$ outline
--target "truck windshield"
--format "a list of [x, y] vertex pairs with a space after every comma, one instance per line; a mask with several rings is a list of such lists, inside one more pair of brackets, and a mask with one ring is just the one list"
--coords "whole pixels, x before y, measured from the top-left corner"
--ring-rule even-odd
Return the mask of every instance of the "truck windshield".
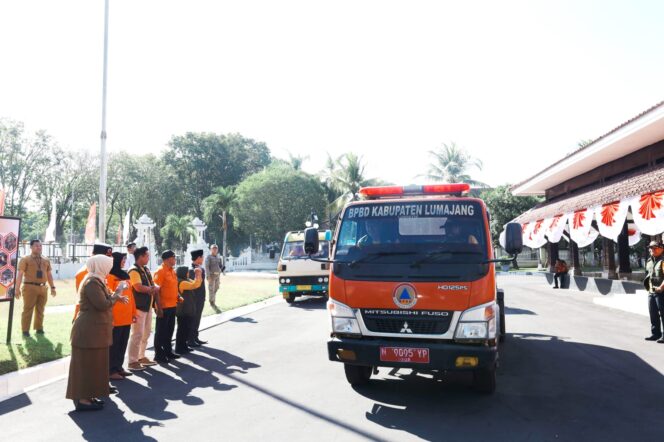
[[[309, 258], [309, 256], [305, 254], [303, 241], [293, 241], [284, 243], [281, 258], [282, 260], [303, 259]], [[319, 250], [317, 254], [311, 256], [315, 258], [327, 259], [329, 255], [329, 241], [320, 241]]]
[[344, 213], [335, 250], [334, 261], [349, 264], [340, 266], [343, 277], [365, 279], [390, 277], [397, 279], [473, 279], [489, 271], [484, 262], [487, 258], [487, 242], [484, 216], [479, 202], [451, 200], [451, 201], [395, 202], [349, 206]]

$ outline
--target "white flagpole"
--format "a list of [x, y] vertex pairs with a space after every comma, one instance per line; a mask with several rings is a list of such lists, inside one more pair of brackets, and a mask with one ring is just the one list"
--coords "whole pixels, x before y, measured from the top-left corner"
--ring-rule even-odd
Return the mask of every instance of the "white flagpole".
[[101, 242], [105, 242], [106, 224], [106, 200], [107, 178], [107, 167], [106, 144], [107, 133], [106, 132], [106, 108], [107, 86], [107, 70], [108, 48], [108, 27], [109, 5], [109, 0], [105, 0], [104, 35], [103, 68], [102, 105], [102, 119], [100, 169], [99, 206], [99, 238]]

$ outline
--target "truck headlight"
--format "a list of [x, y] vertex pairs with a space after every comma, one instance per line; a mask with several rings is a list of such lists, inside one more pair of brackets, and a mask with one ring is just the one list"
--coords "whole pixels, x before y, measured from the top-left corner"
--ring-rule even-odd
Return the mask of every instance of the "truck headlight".
[[359, 324], [355, 316], [353, 309], [343, 303], [330, 299], [327, 304], [327, 308], [331, 316], [332, 322], [332, 331], [333, 333], [361, 335]]
[[286, 278], [281, 278], [280, 281], [281, 284], [284, 284], [286, 282], [285, 279]]
[[459, 320], [455, 334], [455, 340], [481, 341], [496, 338], [496, 319], [499, 314], [499, 306], [494, 302], [490, 302], [467, 310], [463, 312]]
[[332, 328], [334, 333], [349, 334], [355, 334], [359, 335], [361, 332], [357, 320], [353, 318], [333, 317], [332, 320]]
[[332, 317], [336, 317], [355, 318], [355, 313], [351, 308], [344, 304], [340, 302], [336, 301], [332, 299], [329, 299], [327, 306], [328, 311]]
[[456, 331], [455, 338], [457, 339], [478, 340], [482, 340], [487, 339], [487, 322], [467, 322], [465, 323], [459, 323]]

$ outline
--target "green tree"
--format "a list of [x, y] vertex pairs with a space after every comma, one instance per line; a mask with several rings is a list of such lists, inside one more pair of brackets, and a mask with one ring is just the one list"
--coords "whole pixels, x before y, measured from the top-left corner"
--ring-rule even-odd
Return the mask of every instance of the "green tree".
[[307, 218], [313, 209], [318, 214], [324, 213], [326, 202], [323, 187], [317, 178], [287, 166], [274, 165], [245, 179], [236, 189], [236, 199], [232, 209], [238, 228], [264, 242], [281, 241], [287, 231], [302, 229]]
[[163, 248], [170, 248], [182, 251], [186, 250], [186, 247], [191, 235], [195, 235], [195, 230], [191, 224], [192, 218], [189, 216], [179, 216], [171, 214], [166, 217], [164, 226], [159, 230], [163, 239]]
[[247, 176], [261, 170], [270, 163], [270, 153], [265, 143], [246, 138], [239, 134], [230, 134], [222, 135], [211, 133], [195, 133], [189, 132], [184, 135], [178, 136], [173, 136], [167, 149], [162, 156], [164, 163], [171, 168], [179, 183], [178, 185], [195, 215], [202, 218], [204, 214], [203, 201], [218, 186], [236, 185]]
[[[56, 146], [49, 154], [48, 160], [50, 165], [37, 179], [35, 192], [44, 214], [50, 215], [54, 197], [56, 202], [56, 237], [62, 243], [69, 239], [67, 233], [67, 223], [71, 227], [72, 218], [76, 216], [77, 211], [87, 212], [92, 201], [96, 201], [98, 193], [95, 184], [98, 183], [99, 170], [96, 158], [83, 151], [77, 152], [66, 151]], [[74, 219], [77, 226], [85, 221]]]
[[223, 236], [222, 256], [227, 257], [227, 249], [228, 217], [228, 213], [232, 206], [235, 200], [235, 191], [233, 187], [217, 187], [210, 196], [204, 199], [204, 216], [209, 228], [220, 222]]
[[53, 139], [44, 131], [38, 131], [32, 136], [26, 136], [23, 123], [4, 119], [0, 119], [0, 187], [6, 190], [5, 209], [5, 215], [23, 216], [26, 212], [26, 205], [32, 196], [40, 176], [50, 167], [49, 158], [55, 146]]
[[304, 156], [300, 155], [293, 155], [292, 153], [288, 152], [290, 165], [296, 170], [301, 170], [304, 162], [309, 159], [308, 155]]
[[481, 171], [482, 167], [482, 161], [474, 158], [462, 148], [458, 147], [453, 141], [429, 152], [433, 158], [433, 162], [430, 166], [427, 178], [441, 182], [452, 183], [466, 183], [476, 187], [488, 187], [486, 184], [472, 179], [468, 172], [470, 168], [474, 167]]
[[517, 196], [513, 195], [510, 189], [510, 185], [504, 185], [482, 192], [481, 197], [485, 202], [491, 215], [491, 234], [494, 245], [497, 246], [500, 233], [502, 232], [504, 225], [516, 218], [518, 216], [532, 208], [541, 202], [541, 198], [530, 196]]

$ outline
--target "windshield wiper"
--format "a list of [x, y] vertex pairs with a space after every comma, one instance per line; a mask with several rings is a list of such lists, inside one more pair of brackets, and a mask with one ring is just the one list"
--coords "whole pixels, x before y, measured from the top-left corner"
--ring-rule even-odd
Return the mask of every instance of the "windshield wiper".
[[396, 255], [410, 255], [417, 254], [414, 252], [390, 252], [384, 251], [382, 252], [371, 252], [348, 263], [349, 268], [355, 267], [358, 263], [365, 262], [369, 262], [374, 260], [380, 257]]
[[[411, 263], [410, 267], [412, 268], [417, 267], [421, 264], [429, 261], [433, 259], [444, 255], [448, 255], [452, 256], [457, 255], [476, 255], [482, 256], [485, 255], [481, 252], [459, 251], [439, 250], [435, 250], [427, 253], [421, 258]], [[479, 264], [484, 262], [479, 261], [477, 262], [472, 262], [470, 263], [464, 262], [464, 264]]]

